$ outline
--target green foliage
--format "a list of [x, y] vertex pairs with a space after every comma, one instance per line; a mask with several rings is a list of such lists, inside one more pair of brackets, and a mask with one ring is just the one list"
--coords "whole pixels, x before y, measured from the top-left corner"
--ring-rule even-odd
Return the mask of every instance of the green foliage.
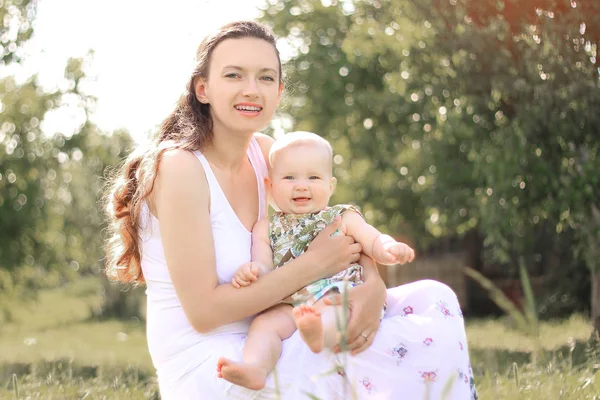
[[[45, 92], [40, 86], [35, 75], [22, 82], [9, 75], [0, 79], [0, 297], [9, 297], [19, 294], [33, 295], [40, 287], [56, 285], [83, 272], [99, 272], [102, 266], [103, 250], [102, 234], [103, 216], [99, 202], [103, 184], [104, 167], [118, 163], [133, 142], [126, 132], [116, 132], [110, 135], [101, 132], [87, 120], [95, 102], [93, 98], [80, 91], [79, 85], [85, 78], [82, 59], [72, 59], [66, 64], [64, 80], [55, 91]], [[2, 26], [3, 64], [12, 64], [14, 70], [19, 71], [20, 50], [30, 35], [37, 1], [10, 1], [0, 1], [0, 19]], [[67, 108], [71, 110], [79, 122], [74, 130], [49, 135], [43, 128], [48, 116], [62, 111]]]
[[417, 238], [417, 248], [426, 249], [438, 236], [460, 236], [473, 228], [480, 231], [484, 239], [486, 261], [506, 266], [511, 275], [518, 275], [518, 260], [521, 255], [529, 266], [540, 262], [546, 253], [566, 252], [565, 261], [575, 257], [586, 262], [591, 271], [597, 271], [597, 238], [600, 226], [592, 211], [599, 208], [600, 130], [600, 83], [599, 79], [600, 3], [554, 0], [500, 1], [458, 0], [390, 0], [338, 1], [304, 0], [298, 3], [281, 0], [266, 4], [262, 20], [272, 25], [277, 34], [286, 38], [294, 53], [287, 65], [292, 88], [286, 111], [297, 129], [313, 130], [329, 139], [336, 150], [335, 171], [342, 185], [338, 197], [362, 206], [369, 221], [390, 232]]
[[286, 37], [297, 53], [288, 64], [294, 90], [288, 111], [300, 129], [312, 129], [332, 140], [341, 154], [348, 152], [337, 168], [344, 182], [358, 189], [354, 198], [380, 212], [376, 221], [395, 231], [404, 217], [414, 230], [425, 223], [433, 236], [481, 227], [493, 246], [501, 249], [493, 257], [509, 262], [508, 250], [524, 248], [525, 234], [542, 221], [551, 220], [560, 231], [584, 220], [599, 195], [597, 146], [600, 139], [594, 134], [600, 118], [594, 110], [600, 103], [596, 54], [596, 39], [600, 6], [563, 7], [561, 2], [520, 3], [517, 15], [508, 9], [512, 2], [501, 2], [498, 10], [483, 5], [490, 2], [452, 1], [407, 2], [403, 0], [387, 1], [334, 2], [330, 8], [315, 0], [296, 3], [281, 1], [266, 8], [264, 20], [272, 24], [278, 34]]
[[20, 48], [23, 42], [29, 39], [33, 31], [32, 22], [36, 13], [37, 0], [2, 0], [0, 3], [0, 37], [2, 38], [0, 44], [0, 67], [20, 60]]

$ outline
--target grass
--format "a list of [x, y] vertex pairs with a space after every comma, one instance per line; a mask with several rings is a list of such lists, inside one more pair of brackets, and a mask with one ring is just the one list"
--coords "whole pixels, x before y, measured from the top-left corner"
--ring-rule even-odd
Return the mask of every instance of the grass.
[[143, 322], [135, 319], [127, 322], [111, 320], [99, 321], [91, 317], [102, 302], [102, 288], [97, 279], [89, 278], [63, 288], [41, 292], [37, 300], [25, 303], [16, 302], [2, 306], [8, 311], [0, 321], [0, 399], [15, 399], [14, 374], [16, 378], [20, 399], [143, 399], [158, 398], [154, 370], [148, 353]]
[[[21, 399], [158, 399], [156, 380], [147, 349], [143, 322], [135, 320], [124, 322], [111, 320], [99, 321], [90, 318], [102, 301], [102, 288], [96, 279], [91, 278], [62, 288], [43, 292], [35, 302], [6, 304], [0, 312], [0, 399]], [[536, 399], [600, 400], [600, 349], [589, 340], [592, 331], [589, 321], [577, 315], [565, 320], [540, 323], [540, 336], [536, 338], [517, 332], [506, 319], [468, 320], [467, 331], [473, 368], [480, 399]]]
[[40, 360], [72, 359], [81, 364], [92, 365], [134, 365], [150, 371], [152, 366], [146, 345], [144, 326], [142, 322], [133, 320], [127, 322], [111, 320], [101, 322], [91, 319], [92, 311], [100, 306], [102, 299], [102, 288], [97, 279], [90, 278], [63, 288], [41, 292], [37, 301], [28, 303], [16, 303], [8, 305], [10, 316], [7, 321], [0, 321], [0, 363], [34, 363]]

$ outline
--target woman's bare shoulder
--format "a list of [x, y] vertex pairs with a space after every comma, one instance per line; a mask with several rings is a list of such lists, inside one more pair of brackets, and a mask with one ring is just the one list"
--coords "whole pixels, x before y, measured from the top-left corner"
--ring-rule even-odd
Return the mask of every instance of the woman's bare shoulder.
[[158, 172], [169, 175], [173, 173], [179, 173], [187, 171], [203, 171], [202, 165], [194, 154], [188, 150], [180, 149], [171, 149], [164, 152], [161, 157]]
[[254, 136], [260, 147], [263, 154], [265, 160], [268, 161], [269, 153], [272, 146], [274, 142], [274, 140], [272, 137], [265, 134], [259, 133], [255, 133]]
[[180, 193], [184, 193], [188, 196], [198, 197], [207, 197], [208, 191], [208, 184], [205, 178], [203, 166], [192, 152], [182, 149], [172, 149], [164, 152], [161, 157], [156, 176], [156, 181], [152, 184], [153, 188], [151, 192], [150, 201], [152, 211], [155, 211], [157, 197], [166, 194], [163, 192]]

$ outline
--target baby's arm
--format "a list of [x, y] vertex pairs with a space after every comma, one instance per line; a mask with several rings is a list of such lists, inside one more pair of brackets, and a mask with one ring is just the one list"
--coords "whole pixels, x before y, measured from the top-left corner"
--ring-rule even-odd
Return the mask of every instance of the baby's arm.
[[273, 254], [270, 243], [269, 232], [269, 222], [268, 218], [263, 218], [256, 223], [252, 231], [252, 239], [251, 256], [252, 262], [257, 264], [258, 268], [258, 276], [261, 276], [273, 270]]
[[395, 241], [391, 236], [382, 233], [368, 223], [356, 212], [349, 210], [342, 214], [342, 225], [341, 229], [343, 233], [354, 238], [356, 242], [360, 243], [363, 247], [363, 251], [366, 255], [375, 259], [378, 263], [388, 265], [410, 262], [414, 259], [414, 250], [404, 243]]
[[253, 228], [252, 233], [251, 260], [253, 261], [241, 265], [235, 273], [232, 279], [232, 284], [235, 288], [239, 288], [248, 286], [258, 279], [258, 277], [265, 274], [273, 269], [272, 251], [270, 246], [269, 235], [269, 223], [267, 218], [258, 221]]

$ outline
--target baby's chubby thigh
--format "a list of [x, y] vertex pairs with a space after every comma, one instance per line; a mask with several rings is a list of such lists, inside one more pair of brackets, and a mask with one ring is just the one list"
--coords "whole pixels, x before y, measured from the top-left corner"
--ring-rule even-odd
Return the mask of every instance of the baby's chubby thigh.
[[253, 320], [250, 326], [250, 330], [249, 334], [255, 332], [263, 332], [267, 331], [271, 332], [275, 331], [282, 341], [288, 338], [296, 331], [296, 326], [292, 314], [293, 307], [290, 305], [281, 303], [283, 304], [278, 304], [258, 314]]

